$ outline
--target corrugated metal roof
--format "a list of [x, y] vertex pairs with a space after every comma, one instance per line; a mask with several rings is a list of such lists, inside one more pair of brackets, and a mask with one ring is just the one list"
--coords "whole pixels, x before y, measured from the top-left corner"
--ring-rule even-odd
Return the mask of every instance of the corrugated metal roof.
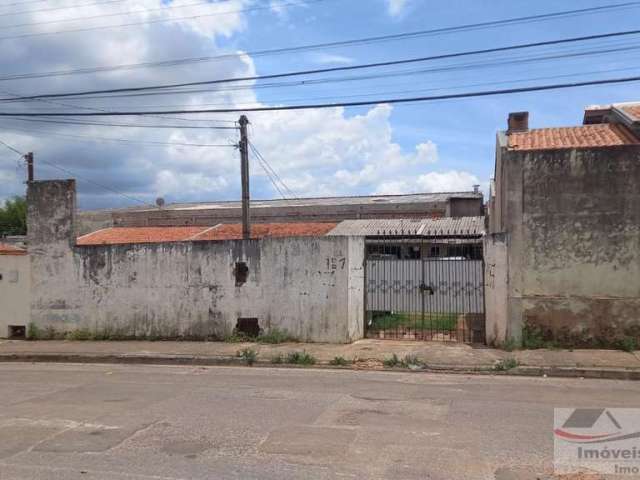
[[335, 236], [418, 236], [439, 237], [462, 236], [480, 236], [484, 234], [484, 216], [476, 217], [455, 217], [420, 219], [390, 219], [346, 220], [342, 222], [327, 235]]
[[27, 251], [23, 249], [10, 244], [4, 243], [0, 243], [0, 255], [10, 255], [14, 256], [25, 255], [27, 254]]
[[[482, 192], [465, 191], [461, 192], [422, 193], [401, 195], [385, 195], [303, 198], [291, 199], [251, 200], [251, 209], [256, 209], [268, 207], [288, 207], [337, 205], [402, 204], [433, 202], [444, 202], [451, 198], [482, 198]], [[218, 202], [177, 203], [166, 205], [161, 210], [187, 210], [241, 208], [241, 202], [235, 201], [220, 201]], [[156, 208], [151, 209], [142, 207], [123, 211], [134, 211], [159, 210]]]

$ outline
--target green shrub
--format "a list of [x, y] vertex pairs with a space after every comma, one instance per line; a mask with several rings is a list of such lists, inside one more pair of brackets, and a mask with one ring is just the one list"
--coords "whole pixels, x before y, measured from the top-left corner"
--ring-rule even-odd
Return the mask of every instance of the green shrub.
[[384, 359], [383, 361], [383, 365], [387, 367], [395, 367], [399, 365], [401, 363], [399, 357], [394, 352], [393, 355], [389, 358]]
[[518, 362], [515, 358], [511, 357], [500, 360], [494, 366], [494, 370], [499, 371], [507, 371], [517, 367], [518, 366]]
[[511, 338], [509, 338], [504, 342], [503, 342], [501, 346], [500, 346], [502, 350], [509, 352], [516, 350], [519, 346], [515, 339]]
[[76, 329], [65, 334], [65, 340], [82, 341], [95, 340], [96, 336], [90, 330], [86, 329]]
[[345, 366], [352, 362], [349, 362], [348, 360], [341, 356], [335, 356], [329, 363], [331, 364], [329, 365], [340, 366]]
[[286, 363], [291, 364], [308, 365], [312, 365], [316, 363], [316, 359], [310, 354], [305, 351], [300, 352], [296, 351], [288, 353], [286, 357]]
[[289, 334], [286, 330], [281, 330], [277, 328], [271, 328], [268, 332], [260, 334], [257, 339], [259, 343], [271, 344], [275, 344], [291, 342], [295, 342], [298, 340]]
[[537, 349], [544, 348], [547, 342], [545, 342], [543, 332], [541, 327], [529, 324], [525, 324], [522, 331], [522, 344], [523, 348], [528, 349]]
[[409, 368], [412, 366], [416, 366], [421, 367], [423, 366], [423, 362], [419, 360], [417, 356], [409, 354], [407, 354], [402, 360], [399, 365], [404, 368]]
[[618, 340], [614, 343], [616, 348], [627, 352], [632, 352], [638, 349], [638, 345], [637, 341], [634, 337], [626, 336]]
[[226, 335], [223, 339], [224, 342], [231, 343], [236, 343], [255, 342], [256, 338], [250, 336], [243, 332], [238, 331], [234, 329], [230, 335]]
[[237, 352], [237, 356], [241, 358], [246, 364], [250, 366], [254, 364], [257, 358], [257, 353], [254, 349], [250, 348], [245, 348]]

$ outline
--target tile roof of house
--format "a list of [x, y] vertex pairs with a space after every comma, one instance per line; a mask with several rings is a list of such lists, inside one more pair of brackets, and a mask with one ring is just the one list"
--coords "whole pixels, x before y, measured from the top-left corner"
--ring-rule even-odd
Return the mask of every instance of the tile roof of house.
[[[111, 227], [81, 236], [77, 240], [76, 244], [80, 246], [126, 244], [157, 243], [188, 241], [227, 240], [242, 238], [242, 224], [220, 224], [212, 227], [193, 226], [185, 227]], [[251, 238], [309, 236], [323, 236], [335, 227], [336, 223], [274, 223], [272, 224], [254, 224], [251, 228], [252, 233]]]
[[640, 140], [623, 125], [606, 123], [602, 124], [585, 125], [572, 127], [550, 128], [534, 129], [524, 132], [514, 132], [508, 135], [509, 148], [513, 150], [535, 150], [581, 148], [607, 147], [629, 145], [640, 145]]
[[27, 254], [26, 250], [7, 243], [0, 243], [0, 255], [13, 255], [18, 256]]
[[[278, 237], [317, 236], [324, 236], [336, 226], [336, 223], [270, 223], [268, 224], [253, 224], [251, 227], [251, 238]], [[242, 239], [242, 224], [221, 224], [200, 234], [193, 238], [194, 241], [215, 240], [221, 240]]]
[[619, 108], [634, 119], [636, 122], [640, 121], [640, 104], [632, 104], [628, 105], [621, 105], [617, 108]]
[[186, 227], [113, 227], [100, 230], [84, 235], [78, 238], [76, 244], [81, 246], [94, 245], [153, 243], [186, 241], [212, 227], [199, 227], [190, 226]]
[[457, 217], [414, 219], [388, 219], [346, 220], [342, 222], [327, 235], [334, 236], [419, 236], [438, 237], [461, 236], [481, 236], [484, 232], [484, 217]]

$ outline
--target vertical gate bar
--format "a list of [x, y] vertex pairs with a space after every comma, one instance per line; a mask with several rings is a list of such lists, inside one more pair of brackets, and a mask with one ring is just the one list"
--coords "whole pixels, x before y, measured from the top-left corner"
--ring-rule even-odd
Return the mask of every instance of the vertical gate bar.
[[419, 288], [420, 296], [420, 324], [423, 325], [424, 330], [424, 320], [425, 296], [427, 293], [423, 286], [426, 284], [427, 279], [425, 277], [425, 272], [426, 260], [422, 259], [420, 263], [420, 290]]

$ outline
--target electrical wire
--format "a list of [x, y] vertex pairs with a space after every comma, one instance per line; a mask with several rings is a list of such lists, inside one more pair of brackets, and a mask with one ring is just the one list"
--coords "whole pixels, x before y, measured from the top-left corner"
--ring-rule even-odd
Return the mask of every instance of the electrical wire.
[[60, 166], [56, 164], [40, 158], [37, 162], [45, 164], [51, 167], [70, 175], [74, 178], [81, 180], [103, 189], [119, 195], [130, 200], [134, 201], [147, 206], [151, 206], [149, 203], [140, 199], [112, 188], [103, 184], [96, 182], [85, 177], [80, 176], [72, 171]]
[[10, 117], [14, 116], [37, 117], [47, 116], [51, 117], [88, 116], [129, 116], [167, 114], [233, 113], [279, 111], [344, 107], [368, 106], [380, 104], [392, 104], [413, 103], [442, 100], [492, 96], [541, 91], [556, 90], [589, 86], [629, 83], [640, 81], [640, 75], [631, 77], [613, 78], [578, 82], [531, 86], [526, 87], [461, 93], [430, 96], [423, 96], [403, 98], [382, 98], [373, 100], [296, 105], [268, 106], [245, 108], [229, 108], [182, 110], [132, 111], [86, 112], [0, 112], [0, 117]]
[[[127, 198], [143, 204], [148, 206], [148, 203], [129, 195], [97, 182], [82, 177], [73, 172], [58, 165], [43, 159], [38, 159], [38, 162], [48, 165], [53, 168], [57, 169], [84, 181]], [[5, 147], [21, 156], [23, 159], [26, 155], [26, 154], [11, 146], [4, 141], [0, 140], [0, 144], [4, 145]]]
[[[50, 20], [40, 22], [36, 22], [8, 25], [3, 25], [2, 28], [5, 29], [25, 27], [30, 27], [51, 24], [90, 20], [108, 17], [134, 15], [140, 13], [145, 13], [169, 10], [179, 8], [185, 8], [204, 5], [213, 6], [230, 1], [231, 0], [218, 0], [217, 2], [213, 2], [206, 0], [198, 0], [200, 1], [179, 5], [169, 4], [163, 7], [144, 9], [146, 10], [131, 11], [112, 13], [70, 18], [66, 19]], [[37, 13], [37, 11], [27, 12], [30, 13]]]
[[[0, 36], [0, 41], [14, 39], [35, 37], [62, 34], [83, 32], [135, 26], [187, 20], [193, 20], [218, 16], [262, 10], [271, 9], [271, 5], [252, 7], [244, 9], [212, 13], [178, 17], [152, 19], [147, 20], [120, 24], [97, 26], [46, 32], [34, 32], [4, 36]], [[277, 5], [283, 7], [294, 6], [300, 6], [327, 0], [305, 0], [301, 2], [280, 3]]]
[[205, 126], [199, 125], [195, 126], [189, 125], [157, 125], [145, 124], [123, 123], [115, 123], [88, 121], [68, 120], [55, 120], [43, 118], [26, 118], [14, 117], [13, 120], [29, 122], [47, 123], [69, 125], [94, 126], [119, 127], [136, 128], [165, 129], [184, 129], [219, 130], [239, 130], [235, 127]]
[[[373, 97], [383, 95], [414, 95], [418, 93], [469, 88], [514, 84], [534, 81], [558, 79], [559, 78], [584, 77], [588, 75], [610, 73], [636, 70], [640, 69], [640, 65], [635, 65], [630, 67], [610, 69], [602, 69], [565, 74], [522, 78], [500, 81], [483, 82], [441, 86], [421, 89], [390, 90], [356, 94], [289, 98], [270, 100], [272, 104], [298, 102], [304, 102], [320, 100], [345, 99]], [[147, 105], [136, 105], [140, 108], [184, 108], [191, 105], [179, 104]], [[248, 103], [244, 104], [235, 104], [239, 108], [247, 108], [260, 105], [260, 103]], [[200, 103], [199, 106], [223, 106], [229, 103]], [[398, 84], [391, 84], [383, 85], [394, 87], [405, 85], [415, 85], [415, 82], [403, 82]], [[52, 123], [56, 123], [59, 121], [53, 120], [48, 121]]]
[[279, 193], [282, 198], [286, 200], [287, 198], [274, 179], [271, 175], [269, 171], [265, 166], [259, 157], [254, 154], [254, 157], [257, 159], [259, 164], [274, 187]]
[[153, 146], [175, 146], [198, 147], [204, 147], [208, 148], [219, 147], [234, 147], [234, 144], [204, 144], [181, 142], [165, 142], [127, 139], [119, 138], [94, 136], [74, 134], [68, 134], [38, 129], [34, 130], [24, 129], [10, 126], [12, 127], [4, 127], [5, 130], [18, 131], [18, 132], [33, 133], [78, 139], [83, 139], [87, 141], [101, 141], [123, 143], [144, 145]]
[[13, 147], [5, 142], [1, 140], [0, 139], [0, 143], [8, 149], [21, 156], [22, 157], [24, 157], [26, 154]]
[[[481, 49], [391, 61], [308, 70], [272, 75], [267, 75], [175, 84], [164, 85], [144, 88], [165, 88], [213, 83], [236, 82], [246, 80], [257, 80], [287, 76], [306, 75], [314, 73], [321, 73], [352, 70], [430, 61], [467, 56], [545, 46], [572, 43], [640, 34], [640, 30], [630, 30], [536, 42], [518, 44], [485, 49]], [[160, 67], [168, 67], [222, 59], [241, 55], [253, 57], [272, 54], [313, 49], [321, 47], [353, 44], [357, 42], [389, 41], [388, 37], [372, 37], [338, 42], [277, 49], [248, 52], [240, 54], [176, 59], [157, 62], [148, 62], [110, 67], [106, 66], [82, 69], [35, 73], [13, 74], [0, 76], [0, 81], [36, 78], [41, 78], [68, 75], [109, 72], [124, 69]], [[425, 30], [418, 32], [410, 32], [392, 36], [394, 40], [428, 34], [435, 30]], [[84, 93], [98, 93], [103, 91], [89, 91]]]
[[268, 169], [276, 180], [282, 185], [283, 189], [287, 191], [292, 198], [298, 198], [296, 194], [290, 189], [269, 163], [259, 151], [252, 142], [249, 141], [248, 143], [251, 150], [258, 159], [260, 161], [264, 163], [265, 167], [262, 168]]
[[[114, 89], [90, 90], [61, 93], [31, 95], [11, 98], [0, 98], [0, 102], [12, 103], [44, 99], [81, 97], [85, 99], [118, 98], [139, 96], [185, 94], [195, 93], [204, 91], [196, 89], [183, 89], [184, 87], [221, 84], [300, 76], [318, 73], [342, 71], [419, 62], [452, 57], [458, 57], [482, 53], [521, 49], [542, 44], [549, 45], [574, 41], [574, 39], [563, 39], [547, 42], [541, 42], [467, 52], [379, 63], [280, 73], [260, 76], [230, 78], [193, 82], [137, 87], [126, 87]], [[634, 43], [624, 46], [594, 50], [584, 50], [552, 55], [518, 57], [493, 61], [484, 61], [450, 65], [432, 68], [395, 71], [352, 76], [315, 78], [290, 82], [282, 82], [254, 85], [242, 85], [213, 91], [231, 91], [244, 89], [284, 87], [306, 85], [312, 85], [376, 79], [419, 74], [436, 73], [528, 63], [632, 51], [640, 49], [640, 45]], [[629, 32], [620, 32], [603, 35], [607, 37], [612, 35], [639, 34], [640, 30]], [[602, 36], [591, 36], [594, 38]]]

